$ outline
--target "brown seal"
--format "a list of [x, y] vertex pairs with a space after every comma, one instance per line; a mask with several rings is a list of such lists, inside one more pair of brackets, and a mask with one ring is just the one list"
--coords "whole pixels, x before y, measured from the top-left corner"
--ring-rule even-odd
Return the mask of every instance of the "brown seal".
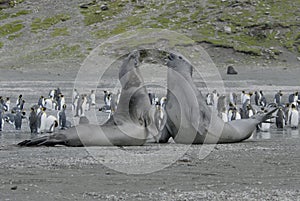
[[176, 143], [190, 144], [217, 143], [230, 143], [242, 141], [250, 137], [258, 124], [269, 119], [271, 115], [276, 109], [271, 111], [266, 114], [259, 114], [250, 119], [244, 119], [228, 122], [224, 122], [217, 114], [217, 112], [210, 109], [205, 102], [205, 99], [201, 93], [196, 87], [192, 79], [193, 66], [182, 56], [171, 53], [168, 58], [167, 67], [168, 65], [167, 96], [166, 108], [167, 118], [167, 122], [160, 140], [161, 143], [167, 142], [170, 137], [172, 137]]
[[119, 103], [116, 112], [112, 115], [108, 121], [101, 125], [93, 125], [88, 123], [80, 124], [79, 125], [52, 135], [24, 141], [19, 143], [20, 146], [34, 146], [41, 145], [52, 146], [56, 145], [77, 146], [113, 146], [111, 145], [124, 146], [132, 145], [137, 146], [145, 143], [148, 136], [151, 132], [155, 125], [153, 119], [149, 113], [151, 106], [147, 91], [142, 77], [138, 67], [140, 55], [138, 51], [134, 51], [124, 60], [119, 72], [119, 78], [122, 88]]

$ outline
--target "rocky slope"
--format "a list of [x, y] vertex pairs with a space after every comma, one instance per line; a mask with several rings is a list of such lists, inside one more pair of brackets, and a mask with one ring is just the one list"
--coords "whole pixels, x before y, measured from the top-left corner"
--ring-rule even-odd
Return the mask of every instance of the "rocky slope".
[[16, 1], [0, 0], [0, 7], [5, 9], [0, 10], [0, 56], [1, 68], [9, 69], [48, 68], [51, 63], [51, 68], [61, 68], [68, 69], [79, 65], [92, 49], [108, 38], [126, 31], [144, 28], [160, 28], [173, 30], [184, 34], [201, 44], [207, 51], [217, 65], [222, 66], [233, 63], [240, 65], [255, 65], [259, 64], [270, 65], [290, 65], [295, 66], [299, 65], [300, 47], [300, 2], [284, 0], [227, 0], [179, 1], [163, 0], [159, 1], [117, 0], [108, 1], [92, 0], [88, 1], [82, 0], [63, 1], [59, 0], [20, 0]]

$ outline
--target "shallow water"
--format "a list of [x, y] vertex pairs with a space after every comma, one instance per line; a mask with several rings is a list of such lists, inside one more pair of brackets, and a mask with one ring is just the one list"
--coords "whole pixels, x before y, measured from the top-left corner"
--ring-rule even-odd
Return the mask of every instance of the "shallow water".
[[[293, 129], [286, 127], [282, 129], [278, 129], [274, 126], [273, 128], [272, 126], [268, 132], [255, 131], [252, 135], [248, 140], [248, 141], [255, 140], [272, 140], [272, 139], [276, 140], [280, 139], [284, 140], [289, 139], [298, 138], [300, 137], [300, 133], [299, 129]], [[42, 135], [36, 135], [31, 133], [27, 131], [19, 131], [15, 130], [12, 128], [8, 129], [10, 130], [5, 130], [1, 132], [0, 133], [0, 145], [2, 146], [11, 145], [15, 145], [23, 140], [33, 138]], [[7, 127], [11, 127], [13, 126], [9, 125], [6, 124], [5, 128], [7, 129]]]
[[283, 139], [298, 138], [300, 137], [299, 130], [300, 129], [292, 129], [287, 127], [282, 129], [279, 129], [275, 127], [271, 127], [269, 131], [267, 132], [254, 132], [250, 139]]

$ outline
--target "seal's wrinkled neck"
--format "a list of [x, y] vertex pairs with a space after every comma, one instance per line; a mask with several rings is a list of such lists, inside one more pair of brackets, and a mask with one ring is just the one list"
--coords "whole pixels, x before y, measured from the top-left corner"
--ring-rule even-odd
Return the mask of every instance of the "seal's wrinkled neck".
[[136, 68], [137, 66], [138, 68], [140, 54], [139, 53], [138, 51], [133, 51], [135, 52], [130, 53], [127, 57], [123, 62], [123, 63], [120, 68], [119, 75], [119, 79], [120, 79], [125, 75]]
[[125, 90], [130, 89], [134, 87], [140, 87], [143, 82], [143, 80], [140, 74], [138, 67], [139, 61], [139, 57], [140, 55], [138, 51], [136, 51], [132, 53], [128, 55], [128, 56], [123, 62], [122, 66], [120, 67], [119, 74], [119, 79], [122, 86], [122, 90]]

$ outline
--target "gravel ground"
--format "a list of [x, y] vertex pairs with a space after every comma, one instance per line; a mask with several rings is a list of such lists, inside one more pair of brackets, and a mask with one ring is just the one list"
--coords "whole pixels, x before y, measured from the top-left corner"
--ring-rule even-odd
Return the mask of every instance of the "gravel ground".
[[[281, 134], [271, 132], [272, 137], [268, 139], [259, 139], [255, 137], [242, 143], [217, 145], [207, 157], [201, 160], [198, 156], [200, 148], [204, 145], [194, 145], [177, 161], [171, 164], [167, 164], [166, 168], [149, 174], [133, 175], [118, 172], [102, 164], [99, 158], [95, 158], [84, 148], [53, 147], [21, 148], [11, 145], [1, 145], [0, 152], [1, 152], [0, 189], [1, 200], [300, 200], [299, 188], [300, 184], [299, 166], [300, 161], [299, 152], [299, 132], [295, 135]], [[141, 153], [160, 148], [165, 145], [146, 144], [147, 146], [127, 148], [127, 152]], [[163, 153], [170, 156], [181, 149], [181, 145], [171, 144], [168, 148], [169, 152]], [[124, 160], [110, 165], [121, 166]], [[103, 152], [110, 148], [101, 147], [98, 151]], [[164, 160], [157, 160], [159, 162], [163, 164]], [[15, 134], [9, 134], [13, 139]]]
[[[140, 147], [117, 147], [113, 148], [101, 147], [94, 150], [85, 148], [53, 147], [19, 148], [15, 145], [22, 140], [31, 137], [25, 120], [22, 132], [17, 132], [6, 124], [4, 130], [0, 136], [0, 194], [1, 200], [300, 200], [300, 174], [299, 130], [279, 130], [272, 128], [271, 132], [254, 134], [251, 139], [241, 143], [233, 144], [222, 144], [211, 147], [212, 151], [206, 158], [199, 158], [199, 151], [207, 146], [201, 145], [195, 145], [188, 147], [176, 144], [160, 145], [150, 143]], [[270, 101], [278, 88], [284, 89], [286, 94], [298, 88], [297, 81], [294, 80], [299, 69], [295, 68], [287, 70], [279, 67], [274, 71], [268, 68], [260, 69], [253, 69], [249, 67], [238, 68], [239, 76], [228, 76], [220, 69], [226, 88], [227, 92], [232, 91], [259, 89], [265, 90]], [[42, 74], [37, 77], [42, 79], [29, 81], [35, 75], [13, 72], [14, 78], [23, 78], [19, 82], [8, 79], [2, 72], [0, 93], [4, 96], [11, 96], [13, 104], [18, 94], [23, 93], [25, 97], [27, 111], [31, 104], [35, 103], [40, 95], [46, 95], [50, 89], [60, 86], [67, 99], [69, 105], [74, 76], [62, 74], [58, 80]], [[138, 154], [142, 155], [142, 161], [120, 160], [120, 151], [130, 154]], [[136, 172], [145, 167], [150, 169], [149, 174], [127, 174], [131, 172]], [[104, 121], [107, 115], [103, 113], [98, 113], [99, 122]], [[102, 88], [98, 88], [97, 97], [100, 101]], [[169, 161], [176, 153], [179, 160]], [[69, 107], [68, 117], [72, 120], [72, 115]], [[147, 160], [148, 156], [153, 157], [153, 161]], [[285, 81], [289, 79], [289, 84]], [[161, 167], [156, 171], [156, 167]]]

